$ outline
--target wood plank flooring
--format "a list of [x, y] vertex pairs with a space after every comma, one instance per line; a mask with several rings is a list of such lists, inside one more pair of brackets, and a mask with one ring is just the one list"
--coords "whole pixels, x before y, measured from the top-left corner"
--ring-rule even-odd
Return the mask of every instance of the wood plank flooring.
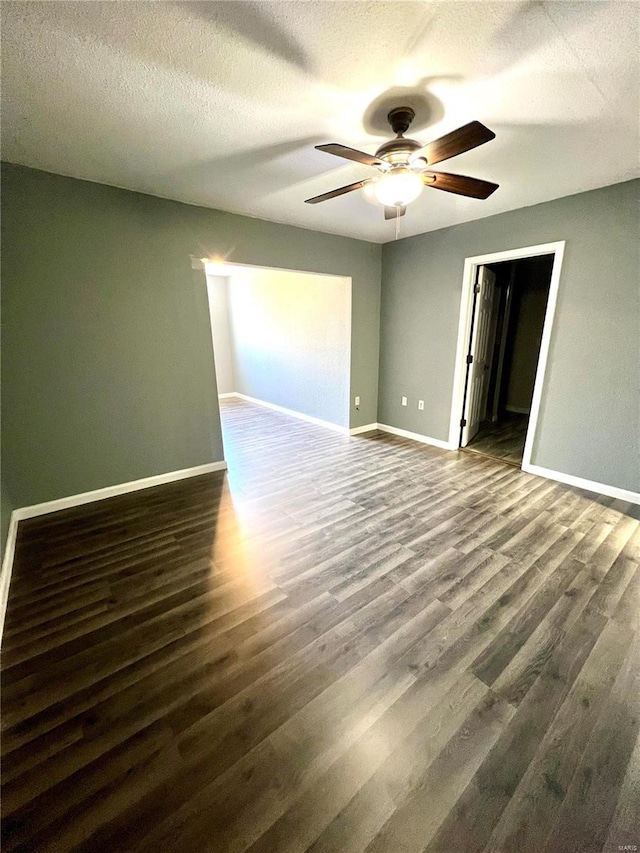
[[2, 682], [3, 850], [216, 853], [418, 853], [602, 853], [640, 844], [640, 526], [637, 508], [547, 481], [476, 455], [443, 451], [379, 433], [349, 438], [237, 400], [222, 402], [229, 475], [207, 475], [21, 523], [3, 643]]
[[529, 419], [527, 415], [509, 415], [493, 423], [488, 421], [482, 422], [478, 433], [467, 446], [465, 450], [470, 451], [501, 460], [519, 466], [521, 465]]

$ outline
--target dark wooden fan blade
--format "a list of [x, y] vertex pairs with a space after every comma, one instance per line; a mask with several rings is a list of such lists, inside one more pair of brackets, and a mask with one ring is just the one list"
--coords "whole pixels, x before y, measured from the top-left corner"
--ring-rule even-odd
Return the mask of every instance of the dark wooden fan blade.
[[394, 206], [386, 206], [384, 210], [385, 221], [386, 220], [396, 219], [398, 215], [403, 216], [406, 212], [406, 206], [399, 206], [399, 215], [398, 212], [398, 208]]
[[426, 186], [469, 197], [480, 199], [486, 199], [497, 189], [499, 185], [486, 181], [470, 177], [446, 173], [427, 173], [421, 176]]
[[361, 188], [374, 181], [374, 178], [368, 178], [333, 190], [306, 200], [305, 203], [314, 204], [348, 193]]
[[321, 145], [315, 146], [317, 150], [323, 151], [334, 155], [370, 166], [374, 166], [388, 168], [388, 164], [373, 155], [335, 143]]
[[411, 162], [421, 157], [426, 159], [428, 164], [431, 165], [456, 156], [481, 145], [495, 138], [495, 134], [478, 121], [474, 121], [426, 145], [411, 157]]

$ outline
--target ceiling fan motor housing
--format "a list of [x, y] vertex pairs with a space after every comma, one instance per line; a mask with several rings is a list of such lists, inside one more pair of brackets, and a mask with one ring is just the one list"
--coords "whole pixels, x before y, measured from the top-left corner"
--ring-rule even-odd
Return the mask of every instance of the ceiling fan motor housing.
[[408, 129], [415, 116], [415, 112], [411, 107], [401, 106], [391, 110], [388, 114], [387, 119], [393, 131], [397, 134], [396, 138], [383, 143], [377, 150], [375, 156], [393, 165], [398, 164], [407, 164], [410, 155], [422, 147], [421, 143], [415, 140], [404, 138], [403, 135]]
[[401, 136], [383, 143], [377, 150], [375, 156], [392, 164], [401, 162], [406, 164], [410, 155], [414, 152], [419, 150], [422, 146], [418, 141], [406, 138]]

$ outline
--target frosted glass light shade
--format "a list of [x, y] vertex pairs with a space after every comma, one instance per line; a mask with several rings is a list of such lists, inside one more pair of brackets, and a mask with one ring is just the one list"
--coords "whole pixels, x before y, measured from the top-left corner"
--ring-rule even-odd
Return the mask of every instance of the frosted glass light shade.
[[395, 170], [385, 175], [375, 184], [374, 189], [376, 197], [380, 203], [386, 206], [405, 206], [417, 198], [422, 190], [423, 182], [419, 175], [408, 170]]

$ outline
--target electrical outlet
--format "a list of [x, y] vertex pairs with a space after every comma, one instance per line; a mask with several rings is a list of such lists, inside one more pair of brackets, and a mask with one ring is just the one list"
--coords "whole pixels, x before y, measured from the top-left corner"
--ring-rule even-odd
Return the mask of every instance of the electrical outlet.
[[407, 398], [406, 396], [402, 396], [401, 401], [401, 405], [406, 407], [407, 405]]
[[419, 400], [418, 403], [418, 410], [423, 411], [424, 409], [424, 402], [423, 400]]
[[360, 398], [361, 397], [357, 396], [355, 398], [355, 405], [357, 408], [360, 404]]

